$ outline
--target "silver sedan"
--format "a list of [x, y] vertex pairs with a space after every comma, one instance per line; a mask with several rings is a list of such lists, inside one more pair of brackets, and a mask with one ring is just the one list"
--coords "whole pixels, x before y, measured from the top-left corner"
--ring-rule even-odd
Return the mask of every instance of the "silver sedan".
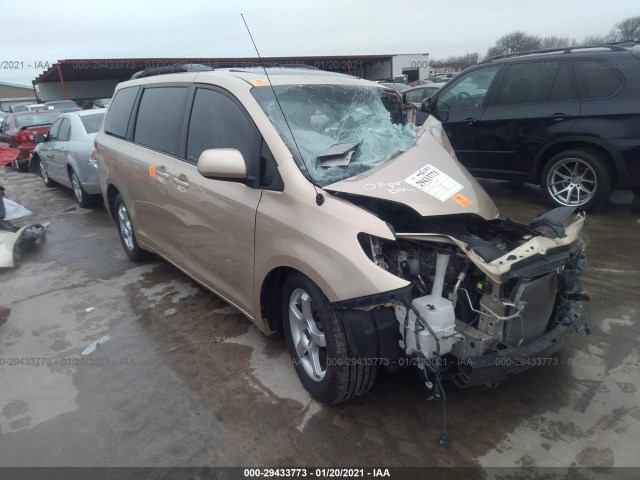
[[106, 109], [92, 109], [88, 110], [64, 113], [52, 124], [48, 134], [35, 136], [34, 141], [38, 144], [34, 150], [30, 160], [30, 170], [42, 177], [47, 188], [62, 185], [72, 189], [81, 207], [88, 207], [99, 202], [101, 198], [95, 162], [90, 158], [93, 150], [93, 138], [102, 125]]

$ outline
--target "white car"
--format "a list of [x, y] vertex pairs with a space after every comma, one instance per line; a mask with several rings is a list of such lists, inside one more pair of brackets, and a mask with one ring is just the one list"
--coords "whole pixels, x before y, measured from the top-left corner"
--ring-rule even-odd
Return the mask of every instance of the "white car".
[[81, 207], [88, 207], [99, 202], [101, 198], [101, 193], [95, 165], [90, 157], [93, 150], [93, 140], [102, 125], [106, 109], [93, 109], [81, 111], [68, 112], [61, 115], [52, 125], [47, 135], [34, 135], [34, 142], [38, 144], [34, 150], [30, 160], [30, 171], [39, 173], [47, 187], [53, 187], [60, 184], [73, 190], [77, 200]]

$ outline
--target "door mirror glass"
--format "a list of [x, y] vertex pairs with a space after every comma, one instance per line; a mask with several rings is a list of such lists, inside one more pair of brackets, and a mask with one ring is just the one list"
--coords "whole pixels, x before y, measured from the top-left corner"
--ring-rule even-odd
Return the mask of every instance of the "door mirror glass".
[[45, 134], [38, 134], [33, 136], [33, 142], [37, 144], [40, 143], [46, 142], [47, 138], [47, 135]]
[[198, 159], [197, 168], [198, 172], [204, 177], [208, 178], [227, 179], [247, 179], [247, 174], [246, 165], [243, 155], [239, 150], [231, 148], [220, 148], [218, 149], [208, 149], [203, 151]]
[[432, 109], [432, 97], [427, 97], [429, 98], [424, 99], [421, 104], [421, 108], [422, 112], [431, 113]]

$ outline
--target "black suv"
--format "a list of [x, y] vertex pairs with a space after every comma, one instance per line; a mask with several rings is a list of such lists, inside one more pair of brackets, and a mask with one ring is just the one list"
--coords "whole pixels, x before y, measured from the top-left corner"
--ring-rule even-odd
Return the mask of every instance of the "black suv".
[[468, 69], [422, 104], [422, 109], [441, 121], [460, 162], [478, 177], [517, 180], [540, 184], [546, 197], [554, 204], [589, 209], [607, 201], [614, 188], [637, 189], [640, 185], [640, 46], [633, 41], [619, 44], [541, 50], [515, 55], [494, 57]]

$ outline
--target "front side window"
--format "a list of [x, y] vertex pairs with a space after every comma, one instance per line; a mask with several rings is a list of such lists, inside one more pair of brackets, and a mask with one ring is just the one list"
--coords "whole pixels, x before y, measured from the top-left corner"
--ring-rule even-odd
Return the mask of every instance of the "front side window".
[[134, 102], [139, 91], [140, 87], [129, 87], [118, 90], [114, 98], [111, 106], [105, 119], [104, 129], [106, 133], [120, 137], [125, 139], [127, 132], [130, 118]]
[[499, 70], [500, 66], [493, 66], [472, 71], [456, 80], [452, 85], [444, 87], [442, 92], [438, 97], [436, 105], [436, 110], [451, 110], [481, 107], [483, 103], [494, 78]]
[[144, 90], [138, 112], [134, 134], [134, 142], [171, 155], [177, 155], [178, 145], [178, 137], [185, 109], [189, 89], [185, 87], [153, 87]]
[[379, 87], [352, 85], [309, 84], [305, 85], [283, 85], [274, 87], [279, 103], [275, 99], [271, 86], [254, 87], [252, 93], [288, 147], [295, 161], [305, 176], [313, 183], [323, 186], [348, 178], [388, 162], [413, 146], [416, 141], [416, 127], [412, 124], [403, 124], [402, 101], [398, 94]]
[[62, 122], [63, 118], [59, 118], [54, 122], [49, 131], [47, 139], [50, 140], [57, 140], [58, 138], [59, 132]]
[[249, 162], [257, 147], [254, 127], [237, 105], [228, 96], [213, 90], [200, 88], [196, 92], [190, 118], [187, 145], [187, 160], [195, 164], [201, 154], [205, 149], [226, 148], [235, 148], [242, 153], [245, 161]]
[[596, 60], [574, 61], [574, 68], [581, 98], [586, 99], [607, 98], [613, 95], [619, 88], [622, 84], [622, 80], [613, 68], [608, 62]]

